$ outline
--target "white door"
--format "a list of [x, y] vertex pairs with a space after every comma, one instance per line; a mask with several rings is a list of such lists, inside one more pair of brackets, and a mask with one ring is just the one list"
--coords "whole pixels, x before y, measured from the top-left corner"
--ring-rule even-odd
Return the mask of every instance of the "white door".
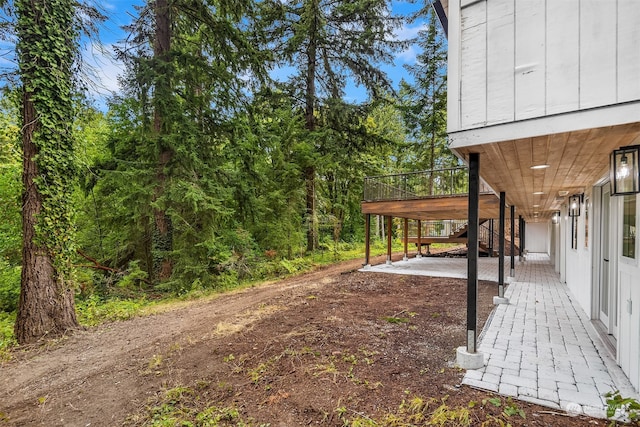
[[610, 189], [608, 185], [602, 186], [601, 201], [602, 212], [600, 225], [601, 233], [601, 250], [599, 288], [599, 318], [606, 328], [611, 334], [611, 328], [609, 316], [610, 310], [610, 274], [611, 270], [610, 247]]

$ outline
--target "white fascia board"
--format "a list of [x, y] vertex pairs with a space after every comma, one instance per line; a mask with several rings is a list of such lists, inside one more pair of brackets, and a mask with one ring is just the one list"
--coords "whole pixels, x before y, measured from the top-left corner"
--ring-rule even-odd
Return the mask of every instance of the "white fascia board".
[[640, 122], [640, 100], [626, 103], [577, 111], [506, 123], [453, 132], [449, 132], [449, 147], [454, 149], [464, 147], [554, 134], [587, 129], [619, 125]]

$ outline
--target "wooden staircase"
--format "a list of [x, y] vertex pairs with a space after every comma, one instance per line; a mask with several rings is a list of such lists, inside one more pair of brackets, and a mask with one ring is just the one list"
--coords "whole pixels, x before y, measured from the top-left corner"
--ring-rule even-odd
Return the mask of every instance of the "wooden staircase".
[[[455, 221], [427, 221], [422, 223], [423, 228], [420, 240], [420, 244], [427, 247], [434, 243], [462, 243], [466, 244], [468, 241], [468, 222], [459, 220]], [[479, 231], [479, 249], [482, 254], [493, 256], [497, 256], [499, 247], [499, 233], [495, 230], [491, 233], [489, 225], [489, 220], [481, 220]], [[511, 243], [510, 238], [511, 234], [509, 225], [505, 231], [505, 255], [510, 255]], [[418, 244], [417, 229], [415, 226], [408, 238], [408, 243]], [[514, 252], [519, 253], [519, 231], [516, 227], [516, 235], [514, 243]]]

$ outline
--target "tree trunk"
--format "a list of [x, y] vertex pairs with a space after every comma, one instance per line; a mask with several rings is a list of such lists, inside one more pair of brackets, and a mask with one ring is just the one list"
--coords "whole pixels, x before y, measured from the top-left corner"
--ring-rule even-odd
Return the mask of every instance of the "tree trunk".
[[38, 216], [42, 209], [42, 197], [34, 181], [38, 175], [38, 168], [34, 160], [39, 151], [33, 141], [33, 136], [37, 126], [37, 115], [29, 92], [25, 93], [23, 100], [23, 164], [23, 207], [22, 211], [23, 235], [21, 289], [17, 317], [14, 329], [16, 340], [21, 344], [32, 343], [43, 337], [49, 336], [53, 337], [63, 334], [67, 331], [78, 327], [75, 311], [73, 291], [69, 285], [68, 278], [60, 277], [54, 267], [52, 257], [47, 248], [36, 243], [35, 238], [36, 233], [35, 228]]
[[[154, 105], [155, 103], [153, 129], [155, 137], [159, 140], [160, 151], [156, 173], [156, 186], [153, 198], [154, 203], [161, 199], [165, 192], [166, 180], [166, 174], [165, 170], [172, 157], [172, 151], [163, 141], [163, 137], [166, 132], [165, 125], [165, 116], [162, 105], [164, 101], [159, 99], [171, 95], [169, 76], [162, 72], [169, 60], [171, 36], [170, 19], [170, 10], [167, 0], [156, 0], [154, 13], [155, 13], [156, 28], [154, 44], [154, 56], [157, 60], [158, 67], [157, 71]], [[171, 277], [173, 269], [173, 261], [171, 257], [171, 252], [173, 248], [173, 237], [171, 220], [164, 208], [155, 207], [153, 212], [154, 220], [154, 229], [152, 237], [152, 250], [154, 262], [153, 272], [156, 279], [161, 282], [167, 280]]]
[[[305, 94], [305, 126], [307, 130], [311, 131], [315, 130], [315, 117], [314, 113], [316, 90], [315, 86], [317, 53], [317, 26], [318, 28], [317, 15], [318, 11], [317, 4], [317, 0], [311, 0], [313, 11], [313, 16], [309, 31], [310, 37], [306, 55], [307, 59], [306, 91]], [[306, 186], [306, 216], [308, 226], [307, 233], [307, 251], [310, 252], [316, 249], [318, 245], [318, 230], [316, 214], [315, 180], [316, 170], [313, 163], [304, 168], [304, 175]]]

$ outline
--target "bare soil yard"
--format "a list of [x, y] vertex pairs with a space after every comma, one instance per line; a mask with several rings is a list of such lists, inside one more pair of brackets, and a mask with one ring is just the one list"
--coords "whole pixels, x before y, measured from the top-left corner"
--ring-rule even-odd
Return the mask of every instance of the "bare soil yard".
[[[42, 346], [16, 350], [13, 360], [0, 366], [0, 425], [17, 426], [226, 425], [276, 426], [415, 425], [467, 425], [558, 426], [607, 425], [604, 420], [568, 416], [546, 408], [515, 401], [460, 385], [463, 371], [453, 366], [455, 348], [465, 342], [466, 280], [378, 274], [357, 272], [360, 260], [324, 268], [311, 273], [196, 302], [162, 313], [84, 330]], [[479, 314], [482, 325], [490, 313], [497, 285], [491, 282], [480, 282]]]

